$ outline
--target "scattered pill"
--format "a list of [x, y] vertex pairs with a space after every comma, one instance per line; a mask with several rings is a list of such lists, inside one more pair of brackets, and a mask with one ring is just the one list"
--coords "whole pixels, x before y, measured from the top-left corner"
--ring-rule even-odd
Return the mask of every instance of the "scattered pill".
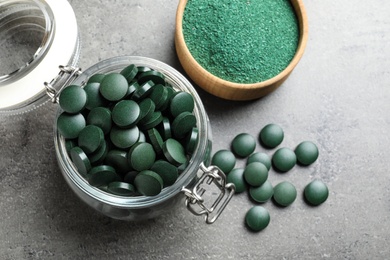
[[319, 152], [317, 146], [312, 142], [308, 141], [304, 141], [299, 144], [295, 149], [295, 153], [297, 158], [297, 161], [303, 165], [307, 166], [315, 162], [319, 156]]
[[295, 186], [291, 183], [287, 181], [283, 181], [283, 182], [277, 184], [274, 188], [274, 192], [273, 197], [275, 201], [278, 205], [286, 207], [287, 206], [291, 205], [295, 200], [297, 196], [297, 192]]
[[246, 182], [250, 185], [254, 187], [258, 187], [260, 186], [267, 180], [268, 176], [268, 170], [264, 164], [258, 162], [254, 162], [247, 165], [246, 166], [244, 171], [244, 175]]
[[272, 158], [273, 165], [280, 171], [282, 172], [286, 172], [292, 169], [295, 165], [297, 160], [294, 151], [289, 148], [283, 147], [285, 148], [279, 148], [274, 154]]
[[264, 229], [268, 226], [270, 221], [270, 217], [269, 213], [267, 209], [261, 206], [254, 206], [247, 212], [245, 217], [245, 221], [248, 227], [253, 231], [260, 231]]
[[281, 144], [284, 138], [284, 134], [283, 130], [279, 125], [275, 124], [269, 124], [262, 128], [259, 135], [260, 142], [264, 145], [269, 148], [274, 148], [280, 144]]
[[274, 193], [273, 188], [273, 187], [270, 181], [266, 180], [261, 186], [257, 187], [250, 187], [249, 192], [251, 198], [255, 201], [260, 203], [264, 203], [271, 199]]
[[244, 169], [242, 168], [236, 168], [232, 170], [231, 170], [227, 176], [227, 182], [229, 183], [233, 183], [235, 186], [235, 191], [236, 193], [240, 193], [244, 192], [247, 188], [247, 184], [244, 177]]
[[252, 135], [245, 133], [241, 133], [236, 136], [233, 140], [231, 146], [233, 153], [234, 153], [240, 157], [246, 157], [253, 153], [256, 147], [256, 140]]
[[317, 206], [321, 204], [327, 200], [329, 193], [328, 188], [325, 183], [320, 180], [314, 180], [311, 182], [305, 187], [304, 192], [305, 199], [312, 205]]
[[211, 164], [216, 166], [220, 168], [225, 174], [227, 174], [234, 168], [236, 163], [236, 159], [234, 155], [231, 151], [227, 150], [218, 150], [213, 156], [211, 162]]

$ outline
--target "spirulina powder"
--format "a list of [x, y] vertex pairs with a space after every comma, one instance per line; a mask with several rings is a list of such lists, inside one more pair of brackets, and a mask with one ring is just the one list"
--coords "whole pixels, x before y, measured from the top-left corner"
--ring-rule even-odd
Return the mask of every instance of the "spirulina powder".
[[285, 69], [294, 57], [299, 42], [299, 30], [298, 21], [293, 8], [289, 0], [188, 0], [183, 17], [183, 32], [186, 45], [197, 62], [204, 68], [212, 74], [228, 81], [240, 83], [254, 83], [266, 80], [275, 76]]

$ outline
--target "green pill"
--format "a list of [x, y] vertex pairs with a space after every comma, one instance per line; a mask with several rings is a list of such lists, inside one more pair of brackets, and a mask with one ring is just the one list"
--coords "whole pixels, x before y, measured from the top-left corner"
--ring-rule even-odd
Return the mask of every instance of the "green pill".
[[62, 90], [59, 96], [59, 103], [61, 108], [66, 112], [74, 114], [79, 112], [84, 109], [85, 106], [87, 101], [87, 97], [86, 93], [83, 88], [77, 85], [71, 85]]
[[198, 142], [198, 137], [199, 135], [198, 128], [194, 127], [190, 133], [188, 134], [187, 135], [185, 139], [184, 138], [185, 148], [187, 153], [192, 154], [194, 151]]
[[231, 151], [227, 150], [218, 150], [213, 156], [211, 162], [211, 164], [216, 166], [220, 169], [226, 174], [227, 174], [235, 167], [236, 163], [236, 159], [234, 155]]
[[164, 155], [169, 162], [176, 166], [179, 166], [187, 162], [187, 159], [186, 154], [184, 148], [181, 143], [174, 139], [170, 138], [164, 142], [162, 147]]
[[86, 108], [90, 110], [97, 107], [102, 107], [106, 106], [108, 102], [101, 96], [100, 91], [100, 83], [95, 83], [97, 82], [93, 83], [89, 83], [85, 85], [84, 90], [87, 96], [87, 99], [85, 107]]
[[86, 126], [86, 122], [84, 117], [81, 113], [75, 114], [70, 114], [66, 112], [62, 112], [57, 119], [57, 128], [59, 132], [64, 138], [69, 139], [77, 138], [82, 129]]
[[154, 149], [157, 154], [163, 153], [162, 152], [162, 146], [164, 142], [159, 132], [154, 128], [153, 128], [147, 131], [148, 138]]
[[127, 156], [129, 164], [130, 165], [132, 169], [139, 171], [147, 170], [148, 169], [152, 166], [155, 161], [156, 157], [156, 154], [151, 144], [147, 143], [138, 142], [130, 148], [130, 149]]
[[165, 78], [164, 74], [154, 70], [148, 70], [150, 71], [146, 71], [139, 75], [138, 80], [140, 83], [141, 84], [145, 82], [150, 81], [154, 83], [154, 84], [158, 84], [165, 85]]
[[249, 156], [246, 164], [249, 164], [253, 162], [258, 162], [262, 163], [266, 166], [269, 171], [272, 165], [271, 158], [266, 154], [261, 152], [257, 152], [255, 153], [254, 153]]
[[134, 184], [138, 192], [146, 196], [153, 196], [158, 195], [161, 191], [163, 187], [163, 181], [162, 179], [157, 173], [150, 170], [145, 170], [138, 173], [134, 180]]
[[94, 152], [90, 154], [88, 154], [88, 156], [90, 160], [91, 164], [95, 165], [99, 164], [103, 161], [106, 156], [108, 152], [108, 148], [109, 148], [106, 141], [103, 141], [100, 147]]
[[305, 198], [311, 205], [316, 206], [320, 205], [321, 204], [327, 200], [329, 193], [328, 188], [326, 184], [320, 180], [314, 180], [307, 185], [304, 190], [304, 194]]
[[312, 142], [308, 141], [304, 141], [299, 144], [295, 149], [295, 153], [297, 158], [297, 161], [301, 164], [306, 166], [311, 164], [315, 162], [319, 156], [319, 152], [317, 146]]
[[140, 117], [139, 121], [141, 124], [150, 120], [155, 110], [155, 103], [149, 98], [145, 98], [139, 103], [140, 113], [141, 114]]
[[131, 64], [123, 69], [120, 73], [121, 74], [125, 77], [128, 83], [132, 82], [136, 76], [138, 72], [138, 67], [133, 64]]
[[155, 85], [152, 92], [149, 97], [155, 104], [156, 105], [156, 109], [159, 110], [164, 106], [167, 101], [168, 97], [168, 90], [163, 85], [159, 84], [157, 85]]
[[295, 155], [294, 151], [288, 148], [279, 148], [274, 154], [272, 158], [273, 165], [280, 171], [282, 172], [286, 172], [292, 169], [295, 165], [297, 161], [296, 155]]
[[274, 193], [273, 188], [273, 187], [270, 181], [266, 180], [261, 186], [257, 187], [250, 187], [249, 192], [251, 198], [255, 201], [260, 203], [264, 203], [271, 199]]
[[87, 179], [90, 185], [97, 187], [105, 186], [112, 182], [116, 181], [120, 181], [120, 176], [116, 174], [115, 170], [111, 166], [103, 165], [93, 167], [87, 174]]
[[136, 89], [132, 96], [132, 99], [136, 101], [139, 101], [147, 97], [151, 94], [153, 90], [153, 86], [155, 85], [152, 81], [148, 81], [146, 82], [139, 86], [140, 87]]
[[162, 178], [163, 182], [163, 186], [165, 187], [173, 185], [176, 181], [179, 175], [179, 172], [177, 167], [168, 162], [164, 160], [158, 160], [151, 166], [150, 170], [155, 172]]
[[87, 83], [100, 83], [103, 79], [105, 76], [105, 74], [98, 73], [93, 75], [88, 79]]
[[123, 129], [115, 126], [111, 129], [110, 134], [110, 139], [115, 146], [122, 149], [130, 148], [132, 146], [138, 141], [140, 136], [140, 132], [137, 126], [131, 127], [133, 128]]
[[254, 206], [247, 212], [245, 217], [245, 221], [248, 227], [253, 231], [260, 231], [266, 228], [269, 224], [270, 220], [270, 216], [268, 210], [261, 206]]
[[235, 191], [236, 193], [240, 193], [244, 192], [247, 188], [247, 185], [244, 176], [244, 169], [242, 168], [234, 168], [234, 169], [230, 171], [227, 175], [227, 183], [233, 183], [235, 186]]
[[181, 138], [185, 137], [185, 135], [191, 131], [196, 125], [196, 119], [194, 115], [190, 112], [184, 112], [180, 114], [173, 120], [172, 125], [172, 131], [174, 136], [180, 139]]
[[123, 150], [113, 149], [107, 153], [107, 154], [105, 158], [105, 164], [106, 164], [114, 168], [116, 172], [122, 175], [128, 173], [131, 169], [131, 168], [128, 162], [127, 156], [127, 152]]
[[141, 115], [141, 111], [139, 106], [135, 101], [129, 100], [122, 100], [117, 103], [114, 107], [112, 111], [112, 119], [115, 124], [120, 127], [131, 127], [135, 126], [139, 119]]
[[238, 135], [233, 139], [231, 146], [233, 152], [240, 157], [246, 157], [253, 153], [256, 147], [256, 141], [254, 137], [249, 134], [245, 133], [242, 133]]
[[105, 107], [96, 107], [91, 110], [88, 114], [87, 119], [86, 121], [88, 125], [94, 125], [101, 128], [102, 129], [104, 134], [108, 134], [110, 131], [112, 127], [112, 121], [111, 110]]
[[138, 124], [142, 130], [147, 130], [155, 127], [159, 125], [163, 120], [163, 116], [161, 112], [160, 111], [157, 111], [153, 112], [148, 120], [144, 121], [144, 120]]
[[128, 91], [128, 83], [125, 77], [122, 75], [118, 73], [111, 73], [106, 75], [103, 79], [100, 84], [100, 92], [102, 96], [106, 99], [110, 101], [118, 101], [125, 97]]
[[171, 124], [169, 118], [165, 117], [163, 117], [162, 121], [157, 127], [163, 139], [166, 140], [172, 137]]
[[104, 134], [102, 130], [98, 127], [93, 125], [87, 125], [80, 133], [78, 139], [78, 145], [88, 154], [92, 153], [98, 150], [101, 146], [104, 141]]
[[297, 192], [295, 186], [291, 183], [287, 181], [285, 181], [278, 184], [274, 187], [274, 191], [273, 198], [275, 202], [281, 206], [285, 207], [291, 205], [295, 200], [297, 196]]
[[73, 147], [70, 151], [70, 156], [72, 160], [73, 163], [77, 169], [80, 174], [85, 177], [91, 168], [91, 164], [89, 159], [82, 149], [81, 148], [76, 146], [77, 147]]
[[282, 128], [278, 125], [274, 124], [269, 124], [262, 128], [260, 132], [259, 137], [260, 142], [264, 145], [269, 148], [274, 148], [279, 145], [283, 141], [284, 137], [284, 133]]
[[170, 102], [170, 112], [173, 117], [177, 117], [179, 115], [184, 112], [192, 112], [194, 108], [195, 105], [193, 97], [190, 93], [182, 91], [181, 92], [177, 92], [172, 98]]
[[107, 187], [107, 191], [115, 195], [124, 196], [131, 196], [135, 195], [135, 189], [133, 185], [128, 183], [117, 181], [118, 182], [113, 182], [109, 183]]
[[263, 164], [258, 162], [254, 162], [247, 165], [246, 166], [244, 170], [244, 177], [247, 183], [252, 186], [254, 187], [258, 187], [260, 186], [267, 180], [268, 176], [268, 171], [267, 167]]

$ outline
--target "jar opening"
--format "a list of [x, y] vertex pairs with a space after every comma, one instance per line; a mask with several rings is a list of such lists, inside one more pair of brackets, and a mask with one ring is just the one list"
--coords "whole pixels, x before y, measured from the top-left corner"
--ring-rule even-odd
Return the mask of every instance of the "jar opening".
[[47, 50], [50, 46], [53, 39], [54, 29], [54, 19], [51, 10], [44, 1], [33, 0], [17, 1], [10, 0], [0, 3], [0, 58], [1, 62], [0, 69], [0, 82], [9, 81], [14, 81], [20, 78], [35, 67], [44, 56]]

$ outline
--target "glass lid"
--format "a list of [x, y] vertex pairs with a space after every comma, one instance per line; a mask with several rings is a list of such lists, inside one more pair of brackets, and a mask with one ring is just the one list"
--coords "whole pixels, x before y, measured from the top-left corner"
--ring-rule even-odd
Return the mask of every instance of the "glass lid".
[[77, 26], [75, 15], [69, 3], [65, 0], [2, 0], [0, 4], [0, 114], [13, 114], [25, 112], [41, 105], [49, 100], [45, 90], [44, 82], [49, 82], [59, 74], [59, 65], [73, 65], [77, 62], [79, 50], [79, 44]]

